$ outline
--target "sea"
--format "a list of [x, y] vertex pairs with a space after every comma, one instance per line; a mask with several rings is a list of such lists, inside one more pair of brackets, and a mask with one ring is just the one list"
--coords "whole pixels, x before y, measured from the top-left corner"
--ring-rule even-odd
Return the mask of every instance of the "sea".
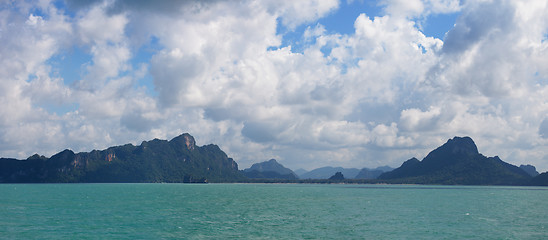
[[378, 185], [321, 184], [127, 184], [0, 184], [0, 239], [548, 239], [548, 187], [471, 186]]

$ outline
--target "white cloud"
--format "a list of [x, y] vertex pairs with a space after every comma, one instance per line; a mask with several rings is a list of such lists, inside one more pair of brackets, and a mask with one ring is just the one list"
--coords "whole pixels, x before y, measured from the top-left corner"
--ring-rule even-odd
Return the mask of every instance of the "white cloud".
[[109, 79], [118, 76], [120, 72], [125, 71], [129, 69], [127, 62], [131, 58], [131, 53], [126, 42], [125, 28], [128, 23], [128, 19], [124, 14], [110, 15], [105, 12], [108, 7], [107, 2], [93, 7], [88, 11], [83, 13], [76, 23], [76, 28], [79, 34], [79, 40], [84, 44], [90, 46], [89, 52], [92, 57], [92, 61], [86, 67], [87, 73], [79, 84], [79, 88], [83, 89], [92, 90], [99, 88]]
[[424, 112], [419, 109], [414, 108], [402, 110], [400, 118], [400, 123], [406, 131], [420, 131], [437, 130], [437, 119], [441, 114], [440, 108], [434, 107], [430, 107], [428, 110]]
[[281, 1], [273, 0], [271, 1], [267, 1], [267, 8], [276, 15], [278, 15], [281, 19], [283, 24], [289, 28], [293, 29], [299, 25], [305, 23], [314, 21], [328, 14], [338, 8], [339, 2], [338, 0], [323, 0], [301, 1]]
[[418, 16], [424, 12], [424, 6], [423, 1], [419, 0], [388, 0], [383, 3], [387, 5], [385, 11], [390, 15], [394, 17], [408, 17], [412, 18]]
[[[337, 10], [339, 1], [211, 1], [203, 2], [181, 1], [156, 3], [119, 1], [99, 1], [85, 4], [69, 2], [75, 14], [66, 14], [48, 2], [41, 5], [42, 15], [32, 11], [34, 6], [21, 3], [15, 8], [0, 8], [0, 56], [0, 73], [0, 107], [1, 156], [25, 157], [35, 152], [48, 155], [67, 147], [77, 151], [157, 138], [170, 138], [183, 132], [191, 132], [200, 144], [217, 143], [243, 167], [274, 157], [293, 168], [302, 167], [309, 169], [322, 166], [371, 167], [388, 164], [395, 167], [409, 157], [420, 157], [455, 135], [471, 135], [485, 155], [499, 155], [502, 159], [516, 164], [531, 163], [543, 170], [548, 169], [545, 154], [548, 81], [547, 3], [541, 0], [525, 3], [513, 1], [382, 1], [386, 15], [372, 18], [363, 13], [354, 21], [354, 34], [333, 34], [315, 21]], [[89, 55], [82, 78], [70, 85], [49, 61], [76, 46]], [[424, 36], [420, 29], [421, 21], [435, 14], [455, 13], [460, 11], [461, 15], [444, 40]], [[290, 32], [304, 24], [306, 29], [300, 41], [305, 44], [299, 53], [291, 51], [292, 46], [281, 47], [284, 33], [276, 30], [285, 28]], [[73, 105], [77, 108], [56, 114], [47, 108], [51, 106]], [[155, 89], [147, 89], [139, 83], [148, 77]], [[149, 48], [150, 60], [139, 56]], [[146, 61], [140, 67], [136, 61]]]
[[425, 82], [432, 102], [437, 102], [435, 106], [441, 107], [439, 129], [450, 134], [459, 132], [473, 137], [483, 153], [500, 155], [503, 159], [517, 164], [529, 161], [534, 164], [546, 166], [539, 157], [539, 148], [533, 147], [546, 143], [537, 136], [536, 132], [547, 111], [545, 104], [538, 104], [545, 101], [543, 94], [546, 90], [545, 82], [546, 77], [539, 73], [546, 71], [546, 65], [540, 66], [544, 60], [536, 58], [545, 51], [543, 35], [548, 27], [544, 15], [539, 12], [546, 12], [546, 3], [534, 2], [535, 8], [527, 7], [519, 2], [507, 1], [502, 2], [486, 1], [465, 3], [454, 28], [447, 34], [439, 60], [426, 75]]
[[0, 102], [2, 106], [0, 112], [1, 152], [8, 156], [23, 157], [30, 153], [52, 147], [55, 138], [59, 136], [58, 130], [62, 124], [57, 117], [45, 111], [41, 106], [49, 104], [63, 104], [70, 92], [59, 78], [49, 76], [50, 68], [44, 63], [63, 47], [71, 41], [72, 28], [63, 15], [52, 6], [45, 4], [41, 10], [49, 15], [48, 19], [29, 13], [29, 6], [22, 2], [5, 2], [0, 5], [0, 19], [0, 41], [2, 45], [0, 49]]
[[121, 14], [113, 15], [108, 15], [105, 11], [109, 3], [105, 2], [105, 3], [92, 7], [89, 11], [83, 13], [81, 17], [78, 20], [77, 25], [81, 41], [85, 44], [95, 43], [96, 44], [105, 44], [109, 42], [122, 42], [125, 38], [125, 34], [124, 29], [128, 21], [125, 15]]
[[460, 0], [429, 0], [431, 1], [426, 1], [425, 5], [427, 6], [426, 8], [434, 14], [445, 13], [452, 13], [457, 12], [461, 10]]
[[411, 139], [404, 136], [398, 136], [398, 128], [396, 123], [392, 123], [389, 125], [379, 124], [373, 128], [372, 132], [375, 137], [374, 141], [377, 146], [382, 147], [402, 147], [409, 146], [413, 145], [413, 141]]
[[203, 59], [198, 56], [182, 54], [181, 50], [177, 48], [167, 52], [162, 52], [154, 56], [151, 62], [151, 73], [154, 77], [156, 91], [159, 93], [161, 102], [164, 106], [172, 106], [175, 104], [182, 103], [186, 106], [200, 105], [204, 101], [208, 101], [201, 96], [200, 89], [192, 89], [193, 82], [197, 82], [200, 80], [199, 76], [205, 71], [207, 64]]
[[406, 18], [410, 19], [417, 18], [423, 18], [427, 17], [432, 14], [444, 14], [457, 12], [461, 10], [461, 0], [384, 0], [379, 3], [386, 6], [385, 9], [386, 13], [392, 17], [399, 18]]

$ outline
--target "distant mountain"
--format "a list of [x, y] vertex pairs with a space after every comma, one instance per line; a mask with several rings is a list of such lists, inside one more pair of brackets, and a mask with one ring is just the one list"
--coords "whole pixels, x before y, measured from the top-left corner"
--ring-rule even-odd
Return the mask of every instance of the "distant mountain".
[[242, 172], [246, 177], [251, 178], [259, 178], [282, 179], [298, 179], [298, 177], [293, 171], [279, 163], [275, 159], [271, 159], [271, 160], [259, 163], [255, 163], [249, 168], [243, 170]]
[[207, 182], [232, 181], [245, 178], [239, 173], [237, 164], [233, 159], [228, 157], [217, 145], [196, 146], [194, 138], [190, 135], [185, 133], [169, 141], [156, 139], [149, 141], [143, 141], [138, 147], [131, 144], [112, 147], [105, 150], [94, 150], [90, 152], [75, 153], [70, 150], [65, 150], [48, 158], [38, 155], [34, 155], [25, 160], [7, 159], [0, 159], [0, 182], [18, 183], [22, 182], [37, 183], [88, 182]]
[[535, 167], [531, 165], [520, 165], [519, 168], [520, 168], [530, 175], [530, 176], [534, 177], [540, 174], [537, 172]]
[[304, 174], [308, 172], [307, 170], [300, 168], [296, 170], [294, 170], [295, 175], [296, 173], [299, 178]]
[[381, 174], [378, 178], [391, 183], [439, 184], [483, 185], [517, 185], [528, 184], [531, 178], [527, 173], [518, 167], [507, 163], [503, 161], [498, 157], [486, 157], [479, 153], [473, 140], [468, 137], [455, 137], [431, 152], [421, 161], [415, 158], [406, 161], [398, 168], [392, 171]]
[[395, 169], [389, 166], [380, 166], [382, 167], [378, 167], [373, 170], [380, 170], [384, 172], [388, 172], [393, 170]]
[[331, 167], [321, 167], [323, 168], [318, 168], [301, 175], [299, 175], [301, 179], [327, 179], [334, 175], [337, 172], [341, 172], [348, 179], [353, 179], [360, 171], [359, 169], [353, 168]]
[[379, 177], [382, 173], [387, 172], [394, 170], [394, 169], [388, 166], [384, 166], [382, 167], [378, 167], [374, 169], [365, 168], [361, 169], [359, 173], [353, 178], [357, 179], [375, 179]]

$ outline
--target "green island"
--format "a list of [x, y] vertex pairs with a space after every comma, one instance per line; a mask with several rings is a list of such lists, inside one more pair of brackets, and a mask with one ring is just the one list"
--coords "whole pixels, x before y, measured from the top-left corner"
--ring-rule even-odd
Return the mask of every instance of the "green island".
[[193, 137], [187, 132], [168, 141], [156, 139], [143, 142], [137, 146], [129, 144], [88, 152], [75, 153], [67, 149], [48, 158], [36, 154], [24, 160], [0, 158], [0, 183], [117, 183], [121, 182], [136, 183], [293, 183], [320, 184], [423, 184], [446, 185], [495, 185], [548, 186], [548, 172], [538, 174], [533, 166], [527, 165], [518, 167], [505, 162], [498, 157], [487, 157], [480, 154], [473, 140], [468, 137], [455, 137], [429, 153], [422, 161], [412, 157], [396, 169], [387, 168], [352, 170], [353, 177], [344, 177], [343, 171], [351, 172], [347, 169], [327, 168], [317, 170], [337, 171], [329, 177], [301, 178], [293, 171], [283, 166], [273, 159], [255, 164], [248, 169], [238, 170], [238, 164], [216, 145], [197, 146]]

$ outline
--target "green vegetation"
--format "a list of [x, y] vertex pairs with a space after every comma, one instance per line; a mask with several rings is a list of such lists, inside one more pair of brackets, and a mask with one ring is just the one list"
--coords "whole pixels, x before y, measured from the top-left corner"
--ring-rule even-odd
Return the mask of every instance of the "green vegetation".
[[140, 146], [127, 145], [112, 147], [101, 151], [95, 150], [76, 154], [69, 150], [65, 150], [49, 158], [41, 157], [37, 155], [31, 156], [26, 160], [4, 159], [0, 160], [0, 182], [32, 182], [41, 183], [54, 182], [58, 183], [81, 182], [174, 182], [197, 183], [233, 181], [245, 178], [239, 172], [235, 161], [229, 157], [216, 145], [208, 145], [200, 147], [195, 146], [194, 138], [188, 134], [183, 134], [169, 141], [156, 139], [143, 142]]
[[[533, 177], [522, 169], [507, 163], [496, 157], [485, 157], [479, 153], [474, 142], [468, 137], [450, 139], [447, 143], [431, 152], [421, 161], [413, 158], [403, 163], [401, 167], [382, 174], [376, 179], [345, 179], [342, 172], [338, 172], [329, 179], [297, 179], [295, 173], [273, 160], [256, 164], [247, 170], [239, 171], [236, 162], [230, 158], [216, 145], [196, 146], [193, 137], [188, 134], [183, 134], [169, 141], [156, 139], [142, 142], [139, 146], [128, 144], [89, 152], [75, 153], [70, 150], [65, 150], [48, 158], [36, 154], [24, 160], [0, 158], [0, 183], [68, 183], [91, 182], [170, 182], [193, 183], [221, 182], [256, 183], [286, 183], [329, 184], [333, 183], [356, 184], [420, 184], [453, 185], [535, 185], [548, 186], [548, 172]], [[534, 170], [533, 166], [524, 169]]]
[[538, 186], [548, 186], [548, 172], [544, 172], [544, 173], [538, 175], [533, 178], [529, 184], [529, 185]]
[[378, 179], [387, 183], [417, 184], [472, 185], [527, 185], [531, 179], [531, 176], [521, 169], [515, 166], [502, 161], [499, 157], [485, 157], [479, 153], [475, 144], [470, 137], [461, 138], [455, 137], [442, 146], [429, 153], [422, 161], [413, 158], [403, 163], [401, 167], [389, 172], [381, 174]]

